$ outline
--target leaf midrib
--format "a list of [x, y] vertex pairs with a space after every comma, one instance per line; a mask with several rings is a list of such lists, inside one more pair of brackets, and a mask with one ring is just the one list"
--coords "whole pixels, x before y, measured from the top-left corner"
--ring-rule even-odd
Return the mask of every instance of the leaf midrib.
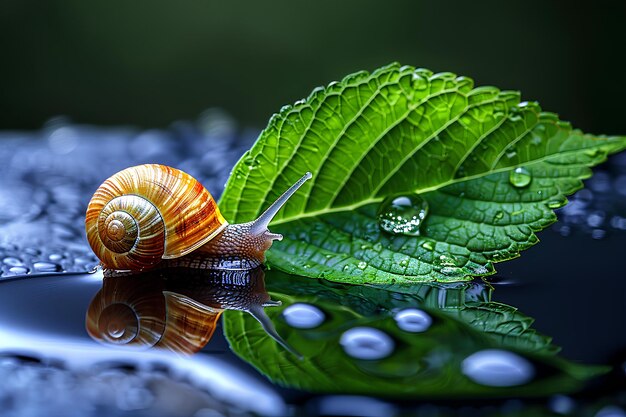
[[[385, 198], [379, 197], [370, 198], [363, 200], [351, 205], [323, 209], [305, 213], [301, 212], [296, 215], [286, 218], [282, 218], [276, 221], [272, 221], [270, 225], [275, 226], [288, 223], [294, 220], [301, 220], [307, 218], [351, 210], [355, 210], [366, 205], [380, 202]], [[481, 178], [490, 175], [508, 171], [513, 167], [503, 167], [501, 168], [462, 178], [452, 179], [445, 182], [428, 187], [412, 190], [412, 192], [421, 193], [431, 192], [452, 185]], [[588, 149], [596, 148], [596, 145], [548, 155], [522, 164], [525, 166], [533, 165], [556, 157], [561, 157], [582, 152]]]

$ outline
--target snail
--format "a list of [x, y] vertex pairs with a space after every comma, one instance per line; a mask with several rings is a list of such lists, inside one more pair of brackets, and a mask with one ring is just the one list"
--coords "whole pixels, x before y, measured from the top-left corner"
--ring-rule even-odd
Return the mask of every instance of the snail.
[[202, 349], [212, 337], [222, 312], [227, 309], [246, 311], [258, 320], [266, 332], [286, 349], [299, 356], [278, 334], [263, 307], [278, 306], [281, 302], [272, 301], [265, 288], [263, 267], [258, 267], [250, 270], [208, 270], [192, 268], [172, 268], [151, 270], [133, 275], [119, 275], [106, 271], [102, 287], [92, 300], [87, 310], [85, 322], [87, 332], [91, 338], [103, 344], [138, 349], [163, 349], [183, 354], [193, 354]]
[[250, 269], [261, 265], [265, 258], [265, 252], [272, 244], [273, 240], [281, 240], [283, 235], [271, 233], [267, 228], [270, 222], [284, 204], [312, 175], [308, 172], [286, 191], [254, 221], [240, 224], [229, 224], [221, 214], [214, 199], [201, 183], [187, 173], [164, 165], [147, 164], [124, 169], [106, 180], [95, 192], [88, 206], [85, 220], [87, 236], [90, 245], [105, 269], [121, 271], [143, 271], [162, 265], [178, 267], [186, 266], [210, 269]]

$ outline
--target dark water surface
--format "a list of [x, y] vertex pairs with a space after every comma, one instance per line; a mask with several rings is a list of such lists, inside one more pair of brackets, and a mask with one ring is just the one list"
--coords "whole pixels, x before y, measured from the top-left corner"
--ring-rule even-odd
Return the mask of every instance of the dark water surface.
[[[541, 242], [516, 260], [496, 265], [498, 274], [487, 281], [447, 285], [423, 284], [408, 289], [355, 287], [265, 271], [265, 288], [255, 289], [283, 305], [264, 309], [286, 345], [304, 356], [303, 361], [272, 339], [255, 319], [245, 311], [226, 311], [198, 347], [201, 353], [191, 356], [171, 353], [173, 344], [164, 349], [122, 348], [94, 340], [85, 327], [95, 295], [107, 284], [83, 235], [84, 208], [96, 187], [108, 176], [127, 166], [150, 162], [173, 165], [195, 176], [218, 198], [233, 164], [254, 139], [254, 132], [239, 132], [231, 121], [218, 112], [208, 112], [197, 123], [179, 123], [164, 131], [137, 131], [129, 128], [103, 129], [69, 124], [63, 118], [50, 121], [39, 133], [3, 132], [0, 138], [0, 416], [109, 416], [350, 415], [389, 416], [567, 415], [626, 416], [626, 286], [623, 269], [626, 240], [626, 157], [619, 155], [602, 166], [559, 214], [560, 222], [539, 234]], [[172, 303], [211, 305], [206, 295], [167, 278], [155, 295], [173, 312]], [[222, 331], [224, 327], [237, 356], [232, 352]], [[186, 298], [173, 300], [170, 294], [183, 294]], [[145, 288], [128, 292], [145, 295]], [[119, 328], [106, 328], [114, 336]]]

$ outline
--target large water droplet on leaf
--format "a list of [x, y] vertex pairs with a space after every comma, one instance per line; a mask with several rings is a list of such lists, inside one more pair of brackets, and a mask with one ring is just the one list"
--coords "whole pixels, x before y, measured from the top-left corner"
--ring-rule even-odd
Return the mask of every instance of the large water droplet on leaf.
[[427, 201], [417, 194], [407, 195], [389, 197], [382, 202], [378, 212], [378, 219], [379, 225], [383, 231], [395, 234], [401, 234], [411, 236], [418, 236], [420, 233], [420, 227], [428, 213], [428, 205]]
[[520, 188], [525, 187], [529, 185], [532, 179], [531, 173], [527, 169], [522, 167], [518, 167], [510, 172], [509, 179], [510, 183], [514, 186]]

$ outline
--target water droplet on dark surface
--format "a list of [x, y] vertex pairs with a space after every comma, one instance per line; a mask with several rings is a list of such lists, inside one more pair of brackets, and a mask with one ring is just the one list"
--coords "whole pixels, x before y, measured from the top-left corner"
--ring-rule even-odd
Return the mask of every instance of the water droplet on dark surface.
[[345, 352], [350, 356], [357, 359], [370, 360], [376, 360], [385, 358], [393, 353], [395, 346], [393, 339], [385, 333], [377, 329], [369, 327], [355, 327], [343, 333], [340, 339], [340, 344]]
[[591, 233], [592, 238], [598, 240], [599, 240], [603, 239], [606, 235], [606, 231], [602, 229], [593, 229]]
[[551, 397], [549, 401], [548, 406], [553, 412], [564, 415], [569, 414], [576, 409], [576, 404], [573, 399], [567, 396], [563, 395], [556, 395]]
[[509, 180], [512, 185], [518, 188], [522, 188], [527, 186], [531, 183], [532, 179], [532, 175], [530, 173], [526, 168], [522, 167], [518, 167], [511, 171], [509, 175]]
[[48, 258], [50, 261], [57, 262], [61, 261], [64, 257], [62, 254], [55, 253], [48, 256]]
[[482, 385], [496, 387], [506, 387], [522, 385], [531, 381], [535, 374], [533, 365], [526, 359], [514, 353], [507, 351], [495, 349], [490, 349], [477, 352], [467, 357], [462, 363], [462, 373], [475, 382]]
[[3, 263], [6, 265], [13, 266], [19, 266], [23, 265], [23, 261], [16, 257], [7, 257], [3, 259]]
[[325, 321], [325, 314], [318, 308], [312, 305], [303, 303], [296, 303], [289, 306], [283, 310], [282, 315], [287, 324], [294, 328], [305, 329], [311, 329], [319, 326]]
[[9, 268], [9, 272], [12, 274], [19, 275], [24, 275], [29, 273], [29, 268], [28, 268], [24, 266], [11, 266], [13, 267]]
[[621, 408], [616, 406], [608, 405], [599, 410], [595, 415], [595, 417], [626, 417], [626, 412]]
[[47, 262], [36, 262], [33, 264], [33, 268], [38, 272], [59, 272], [63, 269], [62, 268], [61, 266], [55, 263]]
[[389, 233], [396, 234], [401, 234], [411, 236], [418, 236], [420, 233], [420, 227], [427, 216], [428, 212], [428, 202], [417, 194], [389, 197], [382, 202], [378, 212], [378, 222], [381, 229]]
[[428, 330], [432, 324], [432, 317], [422, 310], [414, 308], [408, 308], [398, 312], [393, 316], [399, 328], [405, 331], [413, 333], [419, 333]]

